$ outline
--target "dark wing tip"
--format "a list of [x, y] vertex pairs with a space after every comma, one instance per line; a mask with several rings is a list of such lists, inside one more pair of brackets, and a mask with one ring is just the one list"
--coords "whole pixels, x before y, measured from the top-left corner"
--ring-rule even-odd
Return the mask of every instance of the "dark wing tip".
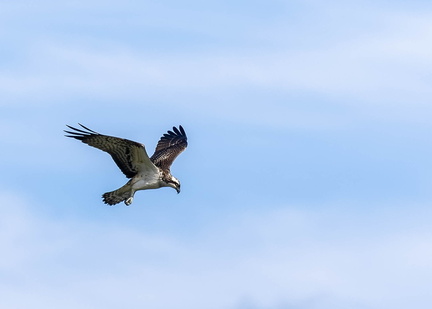
[[65, 125], [72, 131], [67, 130], [63, 130], [66, 134], [69, 134], [64, 136], [69, 137], [77, 139], [82, 140], [86, 137], [90, 136], [91, 135], [99, 135], [99, 133], [90, 129], [79, 123], [78, 123], [84, 130], [68, 125]]
[[173, 128], [173, 132], [174, 131], [176, 135], [181, 135], [181, 133], [178, 128], [174, 126]]
[[172, 138], [181, 139], [187, 139], [187, 137], [185, 131], [181, 125], [178, 128], [174, 126], [172, 130], [167, 130], [167, 133], [164, 133], [162, 137], [162, 139], [169, 139], [171, 140]]
[[94, 131], [83, 125], [79, 123], [78, 123], [80, 126], [86, 130], [95, 134], [100, 134], [98, 132]]
[[186, 136], [186, 135], [185, 131], [181, 125], [179, 125], [179, 128], [182, 135]]
[[167, 132], [171, 134], [173, 135], [176, 135], [178, 137], [186, 137], [186, 134], [184, 128], [180, 125], [179, 124], [178, 128], [174, 126], [173, 129], [174, 132], [170, 131]]

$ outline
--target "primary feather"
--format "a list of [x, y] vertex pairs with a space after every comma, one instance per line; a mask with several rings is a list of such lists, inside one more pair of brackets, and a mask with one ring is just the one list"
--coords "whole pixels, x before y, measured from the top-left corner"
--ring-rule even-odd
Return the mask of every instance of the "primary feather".
[[169, 169], [171, 165], [177, 156], [186, 149], [187, 145], [187, 137], [184, 130], [182, 126], [179, 126], [179, 129], [173, 126], [173, 131], [169, 131], [161, 137], [157, 145], [154, 153], [150, 159], [154, 164], [160, 168], [165, 169]]

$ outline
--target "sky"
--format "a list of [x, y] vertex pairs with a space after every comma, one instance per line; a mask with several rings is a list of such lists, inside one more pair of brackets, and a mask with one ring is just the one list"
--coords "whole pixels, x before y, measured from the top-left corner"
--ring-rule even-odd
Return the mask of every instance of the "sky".
[[[432, 277], [432, 150], [430, 134], [432, 127], [432, 2], [419, 0], [329, 1], [306, 0], [156, 1], [50, 1], [0, 1], [0, 186], [0, 276], [0, 308], [19, 309], [59, 308], [246, 309], [375, 309], [430, 308]], [[187, 131], [189, 146], [175, 161], [170, 171], [183, 183], [180, 195], [170, 188], [137, 192], [132, 206], [103, 204], [101, 195], [122, 186], [127, 180], [107, 154], [64, 136], [64, 128], [81, 123], [101, 133], [143, 142], [151, 155], [161, 134], [180, 124]]]

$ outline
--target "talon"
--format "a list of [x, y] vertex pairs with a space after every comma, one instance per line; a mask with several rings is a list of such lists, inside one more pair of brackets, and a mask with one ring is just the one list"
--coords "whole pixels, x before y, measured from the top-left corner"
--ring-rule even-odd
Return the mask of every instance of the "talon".
[[130, 198], [126, 199], [124, 203], [127, 205], [125, 206], [128, 206], [132, 203], [133, 199], [133, 197], [128, 197]]

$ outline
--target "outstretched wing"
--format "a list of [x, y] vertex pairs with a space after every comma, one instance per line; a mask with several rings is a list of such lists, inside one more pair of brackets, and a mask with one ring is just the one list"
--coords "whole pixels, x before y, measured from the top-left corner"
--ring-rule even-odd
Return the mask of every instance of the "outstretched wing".
[[80, 140], [84, 143], [109, 153], [119, 168], [128, 178], [132, 178], [139, 172], [143, 172], [147, 171], [157, 173], [158, 171], [157, 167], [151, 162], [146, 152], [144, 145], [130, 140], [100, 134], [80, 124], [79, 124], [84, 130], [75, 128], [71, 126], [67, 125], [72, 131], [64, 131], [69, 134], [65, 136]]
[[173, 131], [169, 131], [161, 137], [156, 147], [155, 152], [150, 159], [156, 166], [164, 170], [169, 170], [171, 165], [175, 159], [187, 146], [187, 137], [185, 132], [182, 126], [179, 126], [179, 129], [173, 126]]

